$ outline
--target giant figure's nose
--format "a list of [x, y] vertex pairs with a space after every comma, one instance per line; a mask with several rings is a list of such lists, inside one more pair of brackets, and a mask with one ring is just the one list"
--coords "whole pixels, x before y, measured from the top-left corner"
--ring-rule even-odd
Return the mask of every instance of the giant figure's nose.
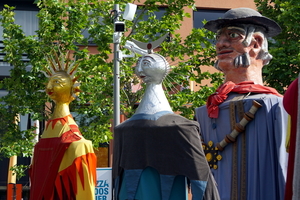
[[219, 49], [223, 47], [227, 47], [230, 46], [230, 42], [226, 34], [223, 34], [219, 35], [216, 41], [216, 48]]
[[49, 81], [46, 86], [46, 89], [52, 89], [53, 87], [53, 85], [51, 81]]
[[136, 72], [142, 72], [143, 71], [142, 67], [142, 63], [141, 65], [142, 62], [138, 62], [137, 66], [136, 67]]

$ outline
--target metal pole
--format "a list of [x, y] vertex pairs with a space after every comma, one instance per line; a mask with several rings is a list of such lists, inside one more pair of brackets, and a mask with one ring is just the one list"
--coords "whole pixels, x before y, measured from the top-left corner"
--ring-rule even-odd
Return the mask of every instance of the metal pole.
[[[119, 47], [122, 33], [118, 32], [114, 32], [114, 76], [114, 83], [113, 87], [114, 93], [113, 92], [114, 108], [114, 122], [113, 127], [118, 126], [116, 125], [120, 124], [120, 77], [119, 58]], [[116, 16], [114, 20], [114, 23], [119, 20], [119, 5], [117, 4], [114, 5], [114, 10], [116, 14]]]

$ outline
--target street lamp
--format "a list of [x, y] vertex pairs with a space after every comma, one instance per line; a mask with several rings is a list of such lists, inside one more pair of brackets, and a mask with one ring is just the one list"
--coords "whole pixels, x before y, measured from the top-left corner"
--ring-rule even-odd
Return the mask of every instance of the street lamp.
[[117, 126], [120, 122], [120, 68], [119, 64], [123, 57], [121, 52], [120, 51], [120, 46], [121, 40], [123, 33], [125, 30], [125, 24], [123, 21], [119, 21], [119, 18], [122, 13], [125, 20], [129, 20], [132, 21], [134, 17], [137, 7], [135, 4], [130, 4], [129, 2], [126, 6], [125, 11], [124, 13], [120, 12], [118, 3], [114, 5], [115, 18], [114, 16], [114, 32], [113, 36], [114, 50], [114, 83], [113, 88], [114, 116], [114, 122], [113, 127]]

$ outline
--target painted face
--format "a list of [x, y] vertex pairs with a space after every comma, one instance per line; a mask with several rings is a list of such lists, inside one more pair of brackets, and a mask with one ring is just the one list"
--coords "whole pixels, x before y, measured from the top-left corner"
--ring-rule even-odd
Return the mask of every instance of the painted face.
[[46, 92], [51, 99], [58, 103], [58, 102], [63, 103], [67, 103], [71, 101], [71, 92], [73, 83], [69, 75], [65, 72], [58, 72], [51, 77], [50, 78], [46, 87]]
[[153, 54], [154, 55], [147, 55], [140, 58], [139, 59], [135, 68], [135, 74], [140, 78], [146, 83], [151, 83], [160, 84], [163, 80], [166, 73], [166, 63], [162, 58], [157, 55]]
[[216, 49], [219, 67], [222, 71], [224, 67], [234, 66], [234, 59], [249, 52], [250, 47], [246, 47], [243, 43], [245, 39], [245, 31], [243, 28], [232, 26], [227, 27], [223, 28], [217, 32], [216, 41]]

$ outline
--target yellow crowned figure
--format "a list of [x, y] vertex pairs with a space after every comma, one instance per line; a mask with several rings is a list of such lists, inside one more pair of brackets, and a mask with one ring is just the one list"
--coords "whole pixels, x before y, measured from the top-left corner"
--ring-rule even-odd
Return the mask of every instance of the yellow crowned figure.
[[53, 57], [47, 58], [50, 68], [46, 70], [45, 75], [49, 78], [46, 87], [46, 93], [55, 103], [55, 107], [51, 117], [48, 121], [45, 129], [39, 141], [35, 146], [33, 159], [30, 169], [31, 189], [30, 194], [30, 200], [92, 200], [96, 198], [94, 194], [96, 179], [96, 157], [94, 153], [91, 141], [84, 139], [79, 130], [79, 129], [70, 112], [69, 105], [75, 98], [76, 94], [80, 92], [78, 83], [76, 83], [77, 77], [74, 76], [78, 65], [75, 65], [75, 61], [71, 63], [69, 61], [69, 54], [58, 56], [55, 52]]

